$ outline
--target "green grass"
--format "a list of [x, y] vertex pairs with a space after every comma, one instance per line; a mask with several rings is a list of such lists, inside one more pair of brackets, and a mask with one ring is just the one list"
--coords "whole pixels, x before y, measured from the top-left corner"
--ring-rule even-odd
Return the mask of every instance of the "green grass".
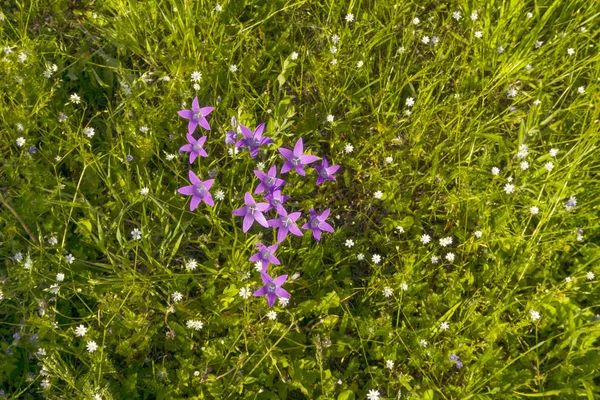
[[[106, 0], [99, 2], [52, 0], [17, 1], [1, 5], [0, 41], [0, 215], [0, 399], [362, 399], [377, 390], [381, 399], [519, 399], [523, 398], [592, 399], [600, 397], [599, 183], [600, 6], [595, 0], [446, 2], [430, 1], [224, 1], [220, 12], [215, 2], [172, 0]], [[258, 185], [253, 169], [284, 164], [277, 147], [291, 148], [302, 137], [307, 151], [341, 166], [334, 181], [315, 187], [316, 173], [308, 166], [306, 178], [292, 172], [285, 175], [288, 212], [302, 211], [300, 226], [307, 221], [308, 209], [330, 210], [335, 233], [325, 233], [317, 243], [306, 230], [303, 237], [289, 236], [275, 252], [282, 264], [269, 266], [271, 276], [290, 275], [283, 287], [292, 295], [288, 306], [275, 303], [276, 320], [269, 320], [266, 298], [242, 298], [240, 288], [255, 290], [263, 284], [249, 259], [259, 242], [274, 244], [274, 233], [255, 224], [247, 234], [231, 211], [243, 205], [243, 195]], [[190, 212], [189, 199], [176, 191], [188, 183], [188, 154], [178, 155], [188, 124], [176, 112], [190, 106], [193, 98], [216, 108], [208, 118], [212, 128], [205, 146], [209, 156], [191, 166], [201, 179], [216, 179], [210, 193], [223, 192], [225, 198]], [[235, 156], [224, 140], [232, 118], [251, 128], [265, 121], [265, 134], [275, 141], [252, 159], [244, 148]], [[190, 78], [194, 71], [203, 73], [197, 89]], [[204, 323], [198, 331], [185, 326], [191, 319]], [[83, 338], [74, 333], [80, 324], [89, 329]], [[464, 365], [460, 370], [449, 357], [454, 353]], [[529, 147], [527, 157], [517, 157], [521, 145]], [[454, 240], [445, 248], [438, 241], [446, 236]], [[135, 228], [143, 232], [140, 241], [131, 237]], [[88, 341], [98, 344], [95, 352], [85, 349]], [[74, 92], [82, 98], [78, 105], [69, 100]], [[566, 208], [569, 198], [576, 197], [576, 208]], [[195, 270], [185, 268], [191, 259], [198, 262]], [[515, 192], [503, 191], [510, 178]], [[94, 128], [95, 136], [88, 138], [83, 129]], [[433, 239], [426, 245], [420, 241], [425, 233]], [[49, 79], [42, 74], [56, 64]]]

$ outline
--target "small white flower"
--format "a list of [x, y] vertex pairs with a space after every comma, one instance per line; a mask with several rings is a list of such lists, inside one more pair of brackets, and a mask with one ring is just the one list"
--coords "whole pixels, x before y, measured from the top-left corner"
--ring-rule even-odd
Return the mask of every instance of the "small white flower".
[[139, 130], [141, 131], [139, 132], [145, 133], [149, 131], [149, 128], [146, 126], [141, 126]]
[[171, 79], [171, 77], [167, 75], [166, 75], [160, 79], [162, 79], [162, 81], [167, 82], [169, 82]]
[[382, 199], [383, 195], [383, 192], [379, 191], [375, 191], [377, 192], [374, 192], [374, 197], [377, 199]]
[[525, 67], [527, 71], [531, 71], [533, 68], [534, 67], [530, 64], [527, 64]]
[[428, 343], [426, 340], [422, 339], [419, 341], [419, 345], [422, 347], [427, 347]]
[[540, 319], [540, 313], [534, 310], [529, 310], [530, 316], [532, 320], [532, 321], [536, 321]]
[[478, 11], [477, 13], [476, 11], [472, 13], [470, 17], [472, 21], [476, 21], [478, 18]]
[[27, 57], [26, 53], [22, 52], [21, 53], [20, 52], [18, 56], [19, 62], [20, 60], [23, 64], [27, 59]]
[[386, 368], [392, 370], [394, 367], [394, 362], [391, 360], [386, 360]]
[[494, 166], [491, 170], [492, 175], [498, 175], [500, 171], [499, 168], [495, 167]]
[[70, 98], [71, 103], [76, 104], [80, 104], [80, 100], [81, 100], [78, 94], [74, 93], [70, 96], [69, 100]]
[[529, 210], [532, 215], [537, 215], [539, 212], [539, 208], [536, 206], [531, 206]]
[[98, 348], [98, 346], [95, 341], [88, 341], [86, 345], [87, 350], [91, 353], [95, 352]]
[[398, 48], [397, 51], [398, 54], [403, 54], [405, 51], [405, 47], [402, 46]]
[[400, 287], [403, 291], [407, 291], [408, 289], [408, 284], [406, 282], [402, 282], [400, 285]]
[[449, 323], [445, 321], [440, 324], [440, 329], [445, 330], [443, 331], [447, 331], [449, 328]]
[[508, 97], [509, 97], [513, 98], [517, 96], [518, 92], [519, 91], [515, 88], [509, 88], [507, 92]]
[[535, 104], [536, 106], [541, 104], [541, 100], [537, 99], [533, 102], [534, 106]]
[[289, 303], [289, 299], [281, 297], [278, 297], [279, 304], [283, 307], [286, 307]]
[[335, 34], [331, 36], [331, 41], [335, 44], [337, 44], [340, 40], [340, 39], [339, 35]]
[[379, 400], [380, 398], [380, 392], [374, 389], [371, 389], [367, 394], [367, 399], [370, 400]]
[[277, 316], [277, 314], [276, 312], [271, 310], [266, 315], [268, 319], [273, 321], [276, 320]]
[[44, 379], [40, 384], [40, 386], [44, 389], [48, 389], [51, 385], [49, 380], [48, 379]]
[[526, 161], [522, 161], [520, 164], [520, 169], [523, 171], [527, 170], [529, 167], [529, 163]]
[[558, 155], [559, 150], [555, 148], [551, 148], [549, 152], [549, 155], [553, 157], [556, 157], [557, 153]]
[[411, 112], [408, 108], [406, 111], [405, 109], [405, 114], [406, 116], [410, 116], [411, 114]]
[[357, 62], [356, 67], [358, 68], [362, 68], [362, 67], [364, 64], [365, 63], [361, 60]]
[[198, 265], [197, 261], [194, 259], [190, 259], [186, 262], [185, 267], [186, 269], [190, 271], [195, 271]]
[[102, 400], [102, 398], [100, 394], [96, 394], [93, 396], [93, 400]]
[[30, 270], [32, 268], [33, 264], [31, 259], [29, 255], [27, 255], [24, 265], [25, 269]]
[[175, 154], [167, 154], [165, 157], [166, 160], [169, 161], [173, 160], [176, 156]]
[[482, 232], [478, 230], [479, 231], [475, 231], [474, 234], [477, 238], [481, 238], [483, 234]]
[[244, 299], [248, 299], [252, 294], [250, 289], [246, 287], [242, 287], [239, 291], [239, 296], [243, 298]]
[[329, 53], [336, 54], [338, 50], [336, 46], [331, 46], [329, 50], [331, 52]]
[[239, 148], [231, 147], [229, 148], [228, 149], [228, 153], [230, 156], [234, 156], [238, 154], [239, 150], [237, 149]]
[[145, 187], [141, 189], [140, 192], [141, 195], [146, 196], [149, 194], [149, 188], [147, 187]]
[[334, 122], [335, 117], [333, 115], [329, 114], [326, 118], [327, 122], [331, 122], [330, 123]]
[[391, 164], [393, 162], [393, 158], [390, 156], [389, 156], [385, 158], [386, 163]]
[[499, 46], [497, 49], [497, 52], [500, 54], [502, 54], [505, 50], [503, 46]]
[[533, 14], [530, 12], [529, 11], [526, 15], [527, 18], [529, 19], [533, 17]]
[[412, 21], [412, 22], [414, 25], [418, 25], [420, 23], [420, 19], [417, 17], [415, 17]]
[[200, 90], [201, 87], [200, 86], [198, 83], [195, 83], [193, 86], [194, 90], [196, 90], [196, 91]]
[[431, 263], [433, 264], [437, 264], [439, 260], [440, 259], [436, 256], [432, 256], [431, 259]]
[[357, 256], [357, 260], [361, 261], [364, 260], [365, 257], [363, 253], [359, 253]]
[[382, 292], [384, 297], [388, 298], [392, 296], [393, 294], [393, 292], [391, 288], [387, 287], [385, 287]]
[[565, 280], [567, 283], [571, 283], [572, 282], [572, 278], [570, 277], [566, 277]]
[[413, 106], [415, 102], [413, 98], [411, 97], [410, 97], [405, 100], [405, 105], [409, 107], [412, 107]]
[[475, 37], [480, 39], [481, 37], [482, 39], [483, 33], [480, 31], [476, 31], [474, 35], [475, 35]]
[[579, 242], [584, 240], [584, 236], [581, 234], [577, 234], [576, 239]]
[[346, 22], [353, 22], [355, 18], [354, 14], [350, 13], [348, 13], [345, 17]]
[[173, 292], [171, 296], [174, 302], [178, 302], [182, 300], [183, 299], [183, 295], [180, 292], [176, 291], [177, 292]]
[[551, 162], [547, 162], [544, 166], [545, 169], [549, 172], [553, 170], [554, 166], [555, 165]]
[[90, 127], [86, 127], [83, 131], [83, 132], [88, 138], [92, 138], [95, 134], [95, 132], [94, 128]]
[[53, 236], [48, 239], [48, 243], [52, 246], [56, 245], [57, 243], [58, 242], [56, 237]]
[[595, 274], [591, 271], [590, 271], [586, 274], [586, 278], [589, 280], [593, 280], [595, 278]]
[[420, 239], [421, 243], [425, 245], [431, 242], [431, 236], [427, 234], [423, 234]]
[[238, 68], [237, 65], [233, 64], [229, 66], [229, 68], [230, 72], [234, 73], [237, 72]]
[[584, 94], [586, 93], [585, 88], [584, 86], [580, 86], [579, 88], [578, 86], [577, 92], [580, 94]]
[[223, 7], [219, 4], [217, 3], [215, 7], [215, 11], [220, 12], [224, 11], [223, 10]]
[[186, 322], [186, 326], [191, 329], [193, 329], [197, 331], [201, 330], [203, 327], [203, 323], [199, 320], [189, 320]]
[[429, 44], [430, 40], [429, 36], [423, 36], [422, 41], [423, 44]]
[[23, 256], [21, 252], [17, 252], [14, 256], [14, 260], [18, 262], [22, 261], [23, 260]]
[[224, 191], [219, 189], [215, 193], [215, 199], [219, 201], [220, 201], [224, 200], [225, 196], [225, 195]]
[[337, 59], [335, 58], [331, 60], [330, 63], [332, 65], [337, 65]]
[[455, 254], [451, 252], [446, 254], [445, 259], [449, 262], [453, 262], [455, 259]]
[[439, 239], [439, 244], [443, 247], [445, 247], [452, 244], [453, 242], [453, 238], [451, 237], [447, 237]]
[[537, 49], [540, 48], [543, 44], [545, 42], [541, 41], [536, 41], [535, 45], [533, 46]]
[[16, 139], [16, 142], [17, 146], [21, 147], [25, 144], [26, 140], [22, 137], [20, 137]]
[[572, 48], [570, 48], [566, 51], [569, 53], [567, 54], [571, 56], [575, 54], [575, 50]]
[[80, 337], [84, 337], [89, 329], [85, 327], [85, 326], [81, 324], [75, 328], [75, 332], [76, 336]]
[[433, 36], [431, 40], [434, 45], [437, 45], [439, 42], [439, 37], [435, 36]]
[[65, 258], [66, 262], [70, 264], [72, 264], [74, 262], [75, 258], [72, 254], [68, 254]]
[[257, 163], [257, 169], [260, 171], [264, 171], [265, 167], [265, 166], [264, 162], [261, 162]]
[[191, 74], [191, 81], [195, 83], [200, 82], [202, 78], [202, 73], [197, 71], [196, 71]]
[[257, 272], [261, 272], [262, 270], [262, 262], [260, 261], [256, 261], [254, 264], [254, 268]]
[[36, 353], [36, 354], [38, 357], [42, 357], [46, 356], [47, 353], [46, 352], [45, 348], [38, 348], [38, 349]]
[[377, 254], [373, 254], [375, 255], [372, 255], [372, 262], [375, 264], [379, 264], [381, 260], [381, 256]]
[[64, 273], [57, 273], [56, 278], [57, 281], [60, 282], [64, 281], [65, 276]]
[[453, 18], [458, 21], [462, 18], [461, 11], [457, 11], [453, 12]]
[[133, 240], [137, 240], [141, 239], [142, 235], [142, 232], [137, 228], [135, 228], [131, 231], [131, 235]]
[[351, 239], [347, 239], [345, 242], [345, 246], [348, 248], [352, 248], [355, 244], [355, 242]]
[[503, 191], [504, 190], [506, 194], [510, 194], [514, 192], [514, 185], [509, 183], [507, 183], [504, 187]]
[[298, 56], [298, 53], [297, 52], [293, 52], [291, 55], [291, 60], [297, 60]]
[[401, 226], [397, 226], [396, 229], [398, 232], [399, 233], [404, 233], [404, 228]]

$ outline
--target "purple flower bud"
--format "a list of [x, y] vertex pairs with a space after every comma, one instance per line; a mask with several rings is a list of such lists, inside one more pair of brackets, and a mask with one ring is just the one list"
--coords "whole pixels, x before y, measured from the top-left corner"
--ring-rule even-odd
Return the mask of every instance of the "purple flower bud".
[[449, 357], [450, 360], [453, 361], [458, 361], [459, 359], [457, 355], [455, 354], [451, 354]]
[[461, 369], [464, 365], [461, 361], [457, 361], [456, 364], [455, 364], [458, 369]]
[[134, 159], [132, 155], [127, 155], [126, 158], [126, 160], [130, 162], [134, 160], [132, 159]]
[[36, 150], [35, 146], [31, 146], [28, 151], [29, 151], [30, 154], [35, 154], [37, 152], [37, 148]]

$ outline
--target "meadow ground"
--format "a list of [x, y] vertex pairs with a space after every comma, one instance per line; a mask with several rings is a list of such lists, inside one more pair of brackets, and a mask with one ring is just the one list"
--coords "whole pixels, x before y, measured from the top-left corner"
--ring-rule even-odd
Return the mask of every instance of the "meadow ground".
[[599, 225], [600, 3], [594, 0], [530, 1], [237, 0], [218, 2], [201, 0], [17, 0], [0, 2], [0, 399], [451, 399], [600, 399], [600, 236]]

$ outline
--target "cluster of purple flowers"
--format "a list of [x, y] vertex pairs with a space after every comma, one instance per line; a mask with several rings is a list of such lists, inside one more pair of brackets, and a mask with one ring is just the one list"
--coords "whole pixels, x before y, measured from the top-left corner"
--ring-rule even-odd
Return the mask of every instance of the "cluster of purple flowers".
[[[277, 167], [273, 164], [266, 173], [255, 169], [254, 173], [260, 181], [253, 193], [263, 195], [265, 202], [257, 202], [250, 191], [244, 194], [245, 205], [232, 211], [234, 215], [243, 217], [242, 230], [246, 233], [255, 222], [266, 228], [277, 228], [276, 244], [268, 246], [258, 242], [258, 253], [250, 257], [250, 261], [262, 262], [261, 275], [264, 285], [252, 295], [256, 296], [267, 295], [267, 302], [271, 308], [277, 297], [289, 299], [290, 295], [280, 286], [288, 279], [286, 274], [273, 279], [266, 273], [269, 263], [280, 265], [279, 261], [274, 255], [279, 243], [283, 242], [290, 233], [296, 236], [304, 236], [296, 223], [302, 214], [299, 212], [288, 213], [282, 204], [289, 200], [289, 196], [282, 195], [281, 189], [287, 182], [277, 176]], [[203, 147], [208, 136], [203, 136], [196, 140], [193, 136], [194, 131], [199, 124], [203, 129], [210, 130], [210, 126], [206, 118], [214, 109], [213, 107], [200, 107], [196, 97], [190, 110], [182, 110], [177, 113], [182, 117], [189, 120], [187, 137], [188, 143], [181, 147], [180, 152], [190, 152], [190, 165], [199, 157], [208, 157], [207, 153]], [[257, 156], [260, 146], [273, 143], [273, 139], [263, 136], [265, 124], [261, 123], [253, 131], [245, 126], [239, 125], [243, 138], [238, 140], [235, 123], [231, 122], [235, 129], [226, 133], [225, 144], [233, 144], [236, 148], [247, 147], [252, 158]], [[280, 171], [281, 175], [293, 170], [302, 176], [306, 176], [305, 166], [320, 160], [316, 155], [304, 154], [303, 138], [299, 138], [292, 150], [283, 147], [278, 149], [286, 160]], [[215, 205], [209, 191], [215, 180], [201, 181], [191, 169], [188, 175], [191, 185], [180, 188], [177, 192], [191, 197], [190, 208], [192, 212], [202, 201], [211, 206]], [[334, 232], [333, 228], [326, 220], [330, 213], [330, 208], [320, 213], [311, 208], [309, 212], [309, 221], [302, 225], [302, 229], [311, 231], [315, 240], [320, 241], [322, 232]], [[339, 165], [330, 166], [327, 160], [323, 158], [320, 166], [314, 166], [318, 176], [316, 184], [320, 185], [327, 180], [335, 181], [334, 173], [339, 169]], [[268, 220], [264, 213], [275, 209], [276, 217]]]
[[451, 354], [449, 357], [450, 360], [455, 363], [457, 369], [461, 369], [464, 365], [459, 359], [457, 355], [455, 354]]

